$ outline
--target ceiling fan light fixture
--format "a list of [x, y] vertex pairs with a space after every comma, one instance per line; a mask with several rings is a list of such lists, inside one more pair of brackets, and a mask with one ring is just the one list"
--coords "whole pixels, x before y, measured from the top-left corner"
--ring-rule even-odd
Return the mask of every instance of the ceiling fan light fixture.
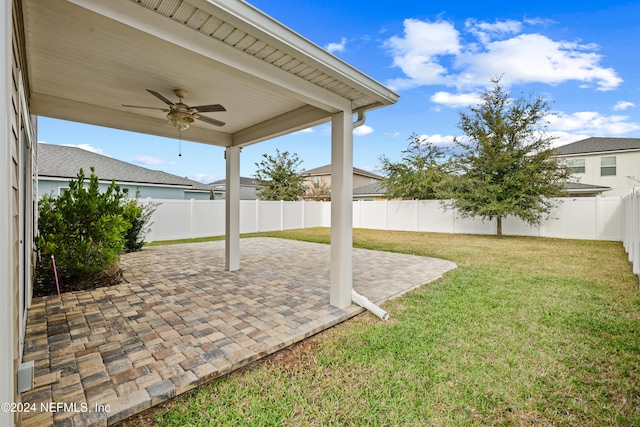
[[181, 111], [175, 110], [168, 113], [166, 117], [171, 125], [178, 130], [183, 131], [189, 128], [190, 124], [194, 122], [194, 119], [191, 114]]

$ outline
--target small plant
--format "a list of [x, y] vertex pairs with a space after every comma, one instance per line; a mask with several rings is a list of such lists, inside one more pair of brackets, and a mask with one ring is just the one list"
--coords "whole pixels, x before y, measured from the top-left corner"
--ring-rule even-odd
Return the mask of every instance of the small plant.
[[139, 200], [139, 190], [136, 195], [136, 199], [132, 199], [126, 202], [123, 206], [123, 216], [132, 226], [126, 231], [125, 238], [125, 252], [134, 252], [140, 250], [144, 245], [144, 240], [150, 229], [151, 224], [150, 219], [158, 204], [154, 203], [141, 203]]

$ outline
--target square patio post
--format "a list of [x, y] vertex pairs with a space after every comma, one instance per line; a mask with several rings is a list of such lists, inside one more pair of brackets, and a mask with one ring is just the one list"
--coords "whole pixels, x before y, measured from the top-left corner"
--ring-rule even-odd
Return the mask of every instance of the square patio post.
[[330, 304], [339, 308], [345, 308], [351, 304], [352, 282], [352, 243], [353, 179], [353, 128], [351, 112], [343, 111], [332, 116], [332, 131], [331, 202], [331, 271]]
[[226, 148], [225, 154], [226, 164], [226, 173], [225, 220], [225, 269], [228, 271], [234, 271], [239, 269], [239, 242], [240, 238], [239, 227], [240, 203], [239, 201], [240, 185], [240, 152], [241, 148], [231, 146]]

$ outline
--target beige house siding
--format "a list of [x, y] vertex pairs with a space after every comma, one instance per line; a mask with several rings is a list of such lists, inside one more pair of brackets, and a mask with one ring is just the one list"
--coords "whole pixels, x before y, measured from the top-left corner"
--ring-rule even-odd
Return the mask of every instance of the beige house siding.
[[[308, 188], [311, 188], [314, 183], [322, 183], [327, 185], [330, 190], [331, 188], [331, 174], [324, 174], [320, 175], [312, 175], [305, 179], [306, 184]], [[380, 180], [370, 177], [361, 175], [357, 173], [353, 173], [353, 188], [364, 186]]]
[[[602, 196], [619, 196], [623, 195], [633, 187], [640, 185], [640, 151], [614, 151], [608, 152], [566, 155], [562, 156], [569, 164], [571, 160], [577, 160], [584, 159], [584, 173], [573, 173], [573, 178], [580, 183], [610, 187], [611, 191], [605, 191]], [[602, 175], [602, 158], [610, 158], [615, 157], [615, 175]]]

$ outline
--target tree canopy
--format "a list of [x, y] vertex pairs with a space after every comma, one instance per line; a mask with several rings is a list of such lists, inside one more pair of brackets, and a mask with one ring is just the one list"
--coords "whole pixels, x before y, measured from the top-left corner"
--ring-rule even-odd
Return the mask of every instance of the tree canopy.
[[494, 86], [482, 93], [480, 103], [460, 113], [459, 127], [464, 133], [464, 137], [456, 139], [451, 161], [455, 171], [447, 186], [447, 196], [453, 200], [449, 206], [455, 208], [464, 216], [479, 216], [485, 219], [497, 219], [497, 236], [502, 236], [502, 219], [510, 214], [532, 224], [537, 224], [546, 219], [555, 202], [551, 198], [566, 195], [564, 185], [569, 176], [569, 171], [555, 155], [552, 145], [554, 138], [546, 133], [545, 117], [548, 113], [548, 104], [543, 98], [530, 96], [512, 99], [510, 93], [501, 86], [499, 77], [491, 80]]
[[381, 184], [385, 189], [385, 197], [391, 199], [412, 199], [425, 200], [438, 198], [438, 186], [449, 172], [449, 168], [445, 152], [424, 138], [416, 134], [412, 134], [409, 139], [408, 148], [402, 151], [404, 155], [401, 161], [393, 162], [385, 156], [380, 157], [382, 171], [385, 176]]
[[258, 183], [258, 188], [257, 193], [261, 200], [276, 200], [293, 201], [298, 200], [302, 197], [306, 190], [305, 179], [301, 171], [298, 170], [302, 162], [295, 153], [291, 154], [288, 151], [282, 152], [276, 149], [276, 155], [272, 156], [267, 154], [262, 154], [263, 160], [256, 164], [257, 170], [254, 175]]

